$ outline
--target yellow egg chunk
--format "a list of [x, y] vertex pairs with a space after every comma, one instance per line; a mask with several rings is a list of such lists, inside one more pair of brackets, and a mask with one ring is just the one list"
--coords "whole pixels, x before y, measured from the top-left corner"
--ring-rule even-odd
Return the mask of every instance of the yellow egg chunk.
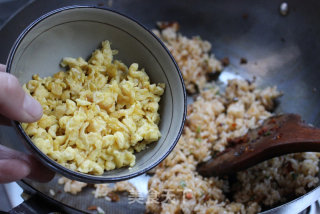
[[147, 144], [159, 140], [161, 134], [158, 125], [160, 118], [158, 111], [160, 98], [164, 91], [165, 87], [164, 83], [151, 84], [148, 76], [144, 69], [139, 70], [138, 63], [133, 63], [128, 67], [120, 61], [112, 59], [118, 51], [112, 50], [108, 41], [103, 41], [101, 49], [95, 50], [88, 62], [81, 58], [74, 59], [69, 57], [63, 58], [61, 66], [66, 68], [66, 72], [60, 71], [51, 77], [41, 78], [35, 74], [32, 80], [23, 85], [23, 89], [42, 104], [44, 114], [38, 122], [21, 125], [35, 144], [41, 151], [60, 164], [70, 169], [88, 174], [101, 175], [104, 171], [122, 167], [132, 167], [135, 163], [135, 153], [145, 149]]

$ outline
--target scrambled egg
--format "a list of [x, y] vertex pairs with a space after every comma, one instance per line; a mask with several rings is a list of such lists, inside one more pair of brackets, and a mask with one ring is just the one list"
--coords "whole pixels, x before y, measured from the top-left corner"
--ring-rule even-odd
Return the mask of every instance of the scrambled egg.
[[51, 77], [41, 78], [35, 74], [32, 80], [23, 86], [26, 91], [41, 103], [44, 114], [38, 122], [22, 125], [24, 129], [38, 148], [44, 153], [63, 166], [79, 172], [100, 175], [105, 171], [126, 166], [133, 166], [135, 162], [134, 152], [144, 150], [147, 144], [158, 140], [161, 136], [158, 126], [160, 117], [158, 112], [160, 97], [164, 92], [165, 84], [151, 84], [149, 78], [144, 69], [138, 69], [138, 64], [134, 63], [128, 67], [121, 62], [112, 58], [118, 51], [112, 50], [108, 41], [103, 41], [101, 50], [95, 50], [88, 62], [81, 58], [64, 58], [60, 65], [67, 68], [66, 72], [60, 71]]

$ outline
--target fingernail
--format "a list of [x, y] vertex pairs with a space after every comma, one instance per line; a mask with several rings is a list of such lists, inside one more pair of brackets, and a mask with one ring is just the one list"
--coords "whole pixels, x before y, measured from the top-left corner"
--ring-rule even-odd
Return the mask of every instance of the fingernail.
[[26, 94], [24, 99], [23, 108], [26, 112], [26, 113], [32, 117], [36, 120], [40, 118], [42, 115], [42, 108], [40, 104], [28, 94]]

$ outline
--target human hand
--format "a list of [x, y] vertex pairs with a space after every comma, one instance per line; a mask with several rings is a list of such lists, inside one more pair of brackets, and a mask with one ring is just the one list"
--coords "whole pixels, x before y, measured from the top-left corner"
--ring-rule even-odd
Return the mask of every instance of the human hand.
[[[16, 78], [12, 75], [5, 72], [5, 65], [0, 64], [0, 125], [10, 125], [10, 119], [22, 122], [34, 122], [40, 119], [42, 115], [42, 108], [40, 104], [29, 95], [24, 92]], [[45, 182], [50, 180], [54, 177], [54, 173], [41, 164], [36, 158], [30, 155], [13, 150], [1, 145], [0, 146], [0, 183], [5, 183], [18, 180], [27, 177], [41, 182]]]

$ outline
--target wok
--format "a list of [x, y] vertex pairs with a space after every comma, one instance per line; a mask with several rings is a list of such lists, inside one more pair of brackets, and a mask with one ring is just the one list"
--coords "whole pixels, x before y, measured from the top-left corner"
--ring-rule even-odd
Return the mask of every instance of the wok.
[[[320, 54], [320, 26], [318, 22], [320, 18], [320, 1], [304, 1], [294, 0], [288, 1], [289, 13], [286, 17], [279, 14], [279, 8], [282, 1], [276, 0], [271, 1], [229, 0], [222, 1], [204, 0], [199, 1], [189, 0], [151, 0], [83, 1], [52, 0], [50, 1], [34, 1], [13, 17], [0, 31], [1, 46], [0, 51], [0, 62], [5, 63], [12, 44], [22, 30], [32, 21], [41, 15], [52, 10], [63, 6], [75, 4], [82, 5], [86, 4], [110, 7], [135, 18], [149, 28], [154, 28], [156, 21], [178, 21], [181, 26], [181, 32], [187, 36], [198, 35], [212, 43], [212, 49], [217, 58], [229, 57], [231, 63], [218, 78], [223, 81], [238, 76], [252, 80], [255, 76], [258, 86], [276, 85], [285, 94], [280, 100], [276, 112], [293, 112], [301, 115], [308, 122], [320, 127], [320, 71], [320, 62], [317, 58]], [[62, 192], [53, 196], [48, 193], [51, 188], [56, 192], [62, 191], [62, 186], [58, 185], [56, 178], [47, 185], [25, 180], [18, 183], [33, 197], [15, 209], [17, 210], [32, 210], [39, 213], [56, 211], [77, 212], [71, 208], [75, 208], [80, 212], [88, 212], [87, 207], [93, 204], [102, 207], [108, 213], [144, 213], [144, 205], [139, 203], [129, 204], [127, 195], [122, 196], [120, 202], [116, 203], [108, 202], [104, 199], [95, 199], [91, 193], [92, 189], [87, 189], [76, 197]], [[303, 196], [285, 204], [264, 212], [267, 213], [297, 213], [304, 210], [305, 213], [319, 212], [319, 205], [308, 207], [320, 197], [320, 188], [317, 187]], [[12, 148], [25, 151], [14, 129], [9, 127], [0, 127], [0, 142]], [[131, 181], [138, 185], [143, 197], [146, 197], [147, 176], [142, 176]], [[239, 63], [241, 57], [247, 58], [248, 64]], [[44, 197], [46, 202], [40, 202]], [[45, 203], [45, 206], [38, 206]]]

